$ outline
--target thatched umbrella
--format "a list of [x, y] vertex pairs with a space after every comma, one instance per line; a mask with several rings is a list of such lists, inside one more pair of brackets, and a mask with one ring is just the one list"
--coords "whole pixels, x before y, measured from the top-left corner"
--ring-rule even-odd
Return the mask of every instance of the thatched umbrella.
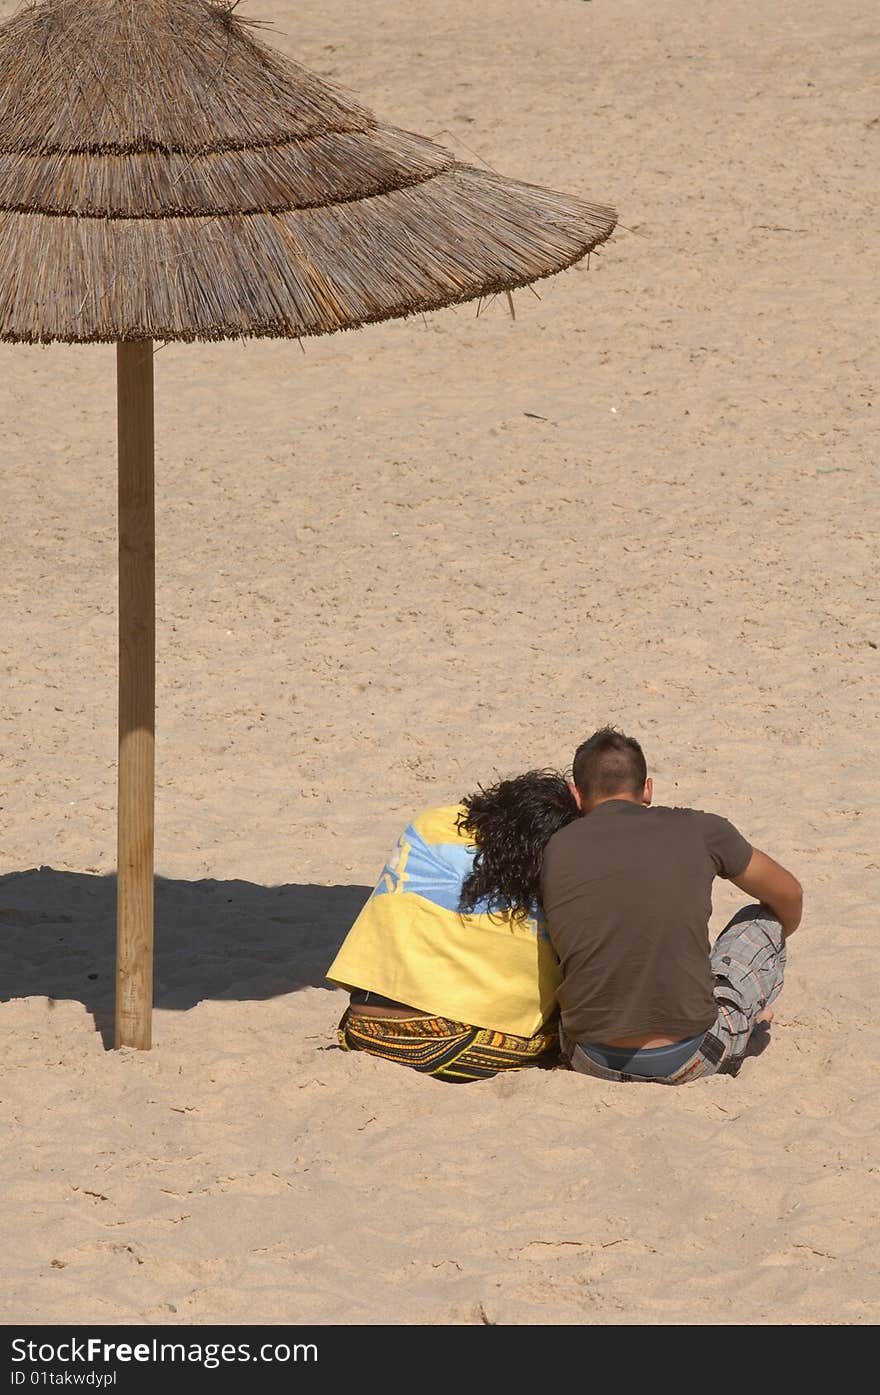
[[0, 25], [0, 339], [24, 342], [117, 342], [119, 509], [119, 748], [116, 1044], [149, 1048], [151, 1035], [153, 907], [154, 566], [152, 341], [319, 335], [444, 306], [525, 285], [571, 265], [612, 234], [613, 211], [461, 164], [425, 138], [382, 124], [350, 98], [260, 43], [231, 7], [204, 0], [47, 0]]

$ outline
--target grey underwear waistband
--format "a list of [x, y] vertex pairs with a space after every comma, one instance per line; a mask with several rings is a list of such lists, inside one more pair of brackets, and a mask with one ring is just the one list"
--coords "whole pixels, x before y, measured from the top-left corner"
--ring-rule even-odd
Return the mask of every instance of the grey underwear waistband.
[[677, 1070], [695, 1053], [706, 1034], [701, 1033], [695, 1036], [668, 1046], [650, 1048], [614, 1047], [590, 1043], [580, 1043], [580, 1048], [593, 1062], [610, 1070], [620, 1071], [649, 1078], [668, 1076]]

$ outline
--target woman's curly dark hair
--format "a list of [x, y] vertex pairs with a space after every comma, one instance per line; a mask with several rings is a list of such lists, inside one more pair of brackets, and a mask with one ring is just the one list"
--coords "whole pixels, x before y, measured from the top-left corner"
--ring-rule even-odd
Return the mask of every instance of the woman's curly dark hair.
[[503, 914], [521, 920], [532, 914], [540, 899], [540, 877], [544, 848], [552, 835], [578, 817], [579, 809], [563, 775], [551, 770], [534, 770], [464, 797], [457, 823], [459, 830], [469, 835], [477, 850], [472, 869], [462, 888], [459, 908], [462, 913], [473, 912], [478, 905], [488, 903], [490, 914]]

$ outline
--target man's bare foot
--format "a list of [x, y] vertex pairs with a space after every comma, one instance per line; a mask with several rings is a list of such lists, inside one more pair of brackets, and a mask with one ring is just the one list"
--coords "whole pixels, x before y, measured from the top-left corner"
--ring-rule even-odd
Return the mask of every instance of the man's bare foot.
[[770, 1007], [765, 1007], [757, 1016], [755, 1020], [756, 1024], [763, 1023], [769, 1025], [774, 1019], [774, 1010]]

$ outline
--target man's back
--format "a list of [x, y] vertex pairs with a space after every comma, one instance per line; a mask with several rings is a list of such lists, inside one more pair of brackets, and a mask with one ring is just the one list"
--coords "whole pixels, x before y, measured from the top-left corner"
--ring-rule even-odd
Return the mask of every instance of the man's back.
[[752, 847], [725, 818], [692, 809], [653, 808], [626, 798], [610, 798], [553, 836], [546, 850], [542, 879], [544, 908], [563, 974], [559, 993], [564, 1029], [575, 1041], [602, 1042], [653, 1032], [684, 1038], [706, 1031], [717, 1015], [707, 937], [713, 877], [738, 878], [749, 863]]

